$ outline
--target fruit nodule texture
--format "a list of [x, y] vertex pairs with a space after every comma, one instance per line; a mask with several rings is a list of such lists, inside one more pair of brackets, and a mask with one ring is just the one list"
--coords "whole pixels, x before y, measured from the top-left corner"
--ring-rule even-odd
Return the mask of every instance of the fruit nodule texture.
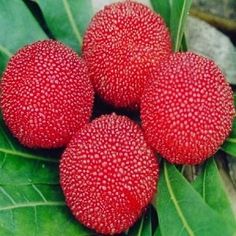
[[102, 116], [84, 127], [75, 135], [62, 156], [60, 167], [60, 177], [62, 188], [66, 198], [66, 202], [76, 218], [88, 227], [93, 229], [100, 233], [109, 234], [119, 233], [125, 231], [136, 221], [152, 198], [156, 190], [156, 183], [159, 171], [157, 159], [152, 151], [147, 145], [144, 139], [143, 133], [139, 126], [124, 116], [118, 116], [113, 114]]
[[135, 108], [139, 106], [140, 102], [140, 98], [146, 85], [150, 79], [150, 73], [158, 66], [160, 62], [170, 55], [171, 51], [171, 42], [168, 30], [162, 18], [147, 7], [139, 3], [132, 1], [125, 1], [112, 4], [106, 7], [95, 15], [92, 20], [85, 35], [83, 45], [83, 55], [87, 63], [91, 79], [96, 92], [107, 102], [117, 107], [124, 107]]
[[170, 59], [157, 70], [155, 75], [156, 79], [154, 83], [146, 89], [143, 95], [141, 105], [141, 115], [142, 123], [148, 143], [165, 158], [172, 163], [183, 164], [198, 164], [215, 153], [228, 135], [231, 129], [233, 119], [235, 114], [232, 91], [223, 74], [213, 61], [189, 52], [190, 53], [177, 53], [172, 55]]
[[38, 148], [52, 148], [64, 146], [68, 143], [74, 133], [89, 121], [92, 110], [94, 92], [88, 76], [87, 68], [83, 60], [78, 57], [76, 53], [66, 46], [58, 42], [51, 40], [40, 41], [24, 47], [17, 52], [11, 59], [3, 76], [1, 86], [1, 104], [4, 120], [14, 135], [19, 139], [21, 143], [29, 147]]

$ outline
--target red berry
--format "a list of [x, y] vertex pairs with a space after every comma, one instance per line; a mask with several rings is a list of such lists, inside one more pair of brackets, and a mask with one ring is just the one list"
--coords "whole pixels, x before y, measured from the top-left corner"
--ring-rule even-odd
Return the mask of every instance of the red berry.
[[19, 139], [21, 143], [29, 147], [46, 148], [52, 148], [64, 146], [68, 143], [74, 133], [88, 122], [92, 111], [93, 99], [94, 94], [91, 83], [88, 76], [87, 68], [83, 60], [78, 57], [76, 53], [61, 43], [51, 40], [40, 41], [24, 47], [17, 52], [11, 59], [3, 76], [1, 87], [1, 104], [4, 120], [14, 135]]
[[84, 38], [83, 49], [83, 55], [87, 63], [91, 79], [96, 92], [107, 102], [117, 107], [127, 107], [132, 108], [139, 106], [140, 100], [143, 90], [150, 78], [150, 72], [156, 68], [163, 59], [170, 55], [171, 51], [171, 42], [169, 33], [162, 18], [144, 5], [133, 1], [125, 1], [109, 5], [95, 15], [90, 24]]
[[223, 74], [213, 61], [189, 52], [190, 53], [178, 53], [174, 54], [170, 57], [169, 61], [164, 63], [155, 73], [156, 81], [146, 89], [142, 98], [141, 107], [141, 117], [143, 126], [148, 143], [165, 158], [172, 163], [183, 164], [198, 164], [214, 154], [219, 148], [229, 134], [235, 113], [233, 101], [232, 91]]
[[100, 233], [107, 234], [119, 233], [125, 231], [135, 222], [152, 198], [156, 190], [156, 183], [158, 176], [158, 165], [157, 160], [153, 152], [147, 145], [144, 139], [143, 133], [139, 126], [125, 116], [105, 115], [91, 122], [78, 132], [69, 144], [62, 157], [60, 168], [60, 177], [62, 188], [66, 198], [66, 202], [76, 218], [88, 227], [93, 229]]

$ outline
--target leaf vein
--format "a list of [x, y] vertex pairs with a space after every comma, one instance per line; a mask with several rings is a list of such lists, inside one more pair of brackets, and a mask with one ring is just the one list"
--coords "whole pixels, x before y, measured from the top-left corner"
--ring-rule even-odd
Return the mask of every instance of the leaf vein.
[[65, 202], [59, 201], [57, 202], [56, 200], [55, 202], [51, 201], [46, 201], [48, 202], [38, 202], [24, 203], [20, 203], [13, 205], [8, 206], [0, 207], [0, 211], [4, 211], [14, 209], [21, 208], [25, 208], [39, 206], [64, 206], [66, 205]]
[[6, 48], [4, 46], [0, 45], [0, 51], [4, 53], [6, 56], [10, 58], [10, 56], [11, 58], [13, 54]]
[[5, 138], [10, 147], [14, 152], [15, 148], [9, 138], [4, 131], [2, 127], [1, 128], [1, 133]]
[[227, 138], [226, 141], [227, 142], [233, 143], [236, 144], [236, 138]]
[[191, 228], [190, 227], [185, 217], [184, 216], [184, 215], [177, 202], [177, 200], [174, 194], [169, 178], [168, 173], [166, 167], [166, 163], [164, 163], [164, 174], [167, 186], [167, 188], [172, 200], [175, 207], [178, 215], [179, 215], [180, 219], [182, 222], [187, 232], [190, 236], [194, 236], [195, 235]]
[[141, 236], [143, 228], [144, 218], [145, 217], [142, 217], [139, 229], [138, 234], [138, 236]]
[[69, 5], [67, 0], [63, 0], [63, 4], [70, 23], [72, 29], [76, 37], [77, 41], [78, 41], [80, 46], [82, 45], [82, 37], [79, 31], [78, 30], [73, 16]]
[[32, 185], [33, 189], [37, 192], [44, 202], [47, 202], [47, 200], [44, 196], [42, 192], [40, 191], [38, 187], [33, 184]]
[[15, 205], [16, 203], [12, 197], [6, 192], [8, 191], [6, 191], [1, 187], [0, 186], [0, 190], [7, 198], [8, 199], [9, 199], [12, 204]]
[[180, 42], [182, 38], [181, 35], [181, 29], [183, 25], [184, 16], [184, 12], [186, 7], [186, 1], [190, 1], [188, 0], [184, 0], [184, 3], [181, 11], [180, 18], [177, 30], [176, 40], [175, 47], [175, 51], [179, 51], [178, 50], [180, 46]]
[[46, 158], [39, 156], [32, 155], [27, 153], [23, 153], [16, 151], [12, 151], [4, 148], [0, 148], [0, 152], [5, 153], [11, 155], [13, 155], [29, 159], [31, 159], [47, 162], [58, 163], [58, 160], [50, 159], [51, 158]]

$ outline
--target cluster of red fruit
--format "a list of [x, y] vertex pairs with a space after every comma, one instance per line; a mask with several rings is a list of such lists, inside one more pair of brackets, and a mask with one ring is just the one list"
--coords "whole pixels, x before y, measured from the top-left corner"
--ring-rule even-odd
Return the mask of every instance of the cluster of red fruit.
[[[83, 59], [64, 44], [51, 40], [37, 42], [20, 49], [11, 59], [3, 76], [1, 87], [1, 104], [4, 120], [14, 135], [23, 144], [32, 148], [54, 148], [68, 145], [62, 157], [60, 168], [60, 179], [67, 203], [76, 218], [84, 224], [100, 233], [111, 234], [122, 232], [129, 228], [137, 219], [151, 200], [155, 192], [159, 169], [155, 150], [170, 162], [180, 164], [197, 164], [214, 154], [230, 132], [233, 118], [235, 114], [231, 89], [219, 68], [210, 60], [192, 53], [172, 53], [170, 36], [162, 18], [144, 5], [131, 1], [108, 5], [94, 16], [85, 35], [82, 51]], [[93, 88], [106, 102], [115, 106], [141, 110], [142, 129], [127, 117], [113, 114], [100, 117], [89, 123], [92, 111], [94, 95]]]

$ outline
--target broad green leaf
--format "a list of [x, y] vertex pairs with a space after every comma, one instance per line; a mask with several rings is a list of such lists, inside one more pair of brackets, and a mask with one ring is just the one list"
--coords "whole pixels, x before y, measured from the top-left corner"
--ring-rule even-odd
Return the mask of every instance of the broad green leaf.
[[9, 59], [18, 49], [27, 44], [31, 43], [35, 41], [40, 40], [47, 38], [46, 34], [44, 32], [40, 27], [38, 23], [35, 19], [22, 0], [12, 0], [8, 1], [4, 0], [0, 0], [0, 31], [1, 29], [0, 36], [0, 76], [3, 71]]
[[[0, 176], [0, 185], [9, 185], [13, 183], [18, 185], [31, 183], [36, 184], [58, 184], [58, 163], [59, 161], [57, 156], [49, 157], [49, 154], [54, 155], [54, 153], [50, 153], [43, 151], [34, 151], [30, 149], [25, 148], [18, 143], [12, 136], [4, 124], [2, 118], [0, 118], [0, 169], [1, 167]], [[21, 164], [24, 162], [24, 165]], [[18, 167], [21, 166], [21, 168]]]
[[199, 193], [194, 190], [194, 189], [174, 166], [164, 162], [164, 167], [160, 177], [158, 189], [159, 189], [159, 193], [157, 197], [156, 207], [158, 212], [159, 222], [162, 236], [179, 236], [183, 235], [196, 236], [222, 235], [227, 236], [233, 236], [236, 230], [222, 218], [204, 202]]
[[169, 28], [170, 24], [170, 1], [168, 0], [150, 0], [152, 5], [153, 9], [162, 16], [165, 21], [166, 24]]
[[236, 221], [235, 216], [232, 210], [230, 201], [225, 189], [220, 175], [218, 170], [214, 159], [212, 158], [206, 162], [203, 168], [202, 172], [196, 179], [193, 183], [193, 187], [200, 193], [203, 199], [207, 204], [221, 215], [228, 222], [230, 222], [236, 226]]
[[156, 230], [154, 234], [154, 236], [161, 236], [160, 225]]
[[[232, 129], [230, 136], [226, 139], [226, 140], [222, 146], [221, 149], [225, 152], [234, 157], [236, 157], [236, 119], [235, 117], [233, 122]], [[235, 109], [236, 107], [236, 95], [234, 95], [234, 99]]]
[[128, 235], [129, 236], [151, 236], [152, 234], [152, 214], [150, 206], [147, 211], [137, 223], [129, 230]]
[[[233, 157], [236, 157], [236, 138], [230, 137], [229, 137], [222, 146], [221, 149], [225, 152]], [[234, 121], [234, 126], [236, 129], [236, 118]]]
[[47, 1], [43, 0], [38, 0], [37, 2], [42, 11], [43, 14], [49, 28], [56, 39], [59, 40], [73, 48], [73, 49], [79, 53], [82, 45], [83, 37], [85, 31], [92, 16], [93, 12], [92, 5], [90, 0], [81, 0], [77, 1], [73, 0], [60, 0], [62, 1], [54, 0]]
[[187, 45], [186, 40], [184, 34], [184, 30], [186, 18], [189, 10], [191, 6], [191, 0], [151, 0], [151, 2], [153, 9], [163, 17], [165, 21], [167, 26], [170, 28], [170, 32], [172, 37], [173, 49], [176, 51], [187, 51]]
[[[48, 152], [36, 150], [32, 151], [21, 146], [11, 135], [3, 123], [2, 118], [0, 121], [0, 235], [17, 236], [37, 236], [48, 235], [46, 236], [63, 235], [72, 236], [76, 235], [87, 236], [92, 234], [75, 220], [64, 202], [64, 198], [59, 185], [58, 168], [58, 154], [53, 152]], [[50, 157], [50, 155], [55, 157]]]
[[191, 6], [192, 0], [172, 0], [171, 3], [170, 23], [170, 29], [172, 37], [173, 47], [173, 48], [175, 52], [179, 51], [182, 41], [186, 19]]

